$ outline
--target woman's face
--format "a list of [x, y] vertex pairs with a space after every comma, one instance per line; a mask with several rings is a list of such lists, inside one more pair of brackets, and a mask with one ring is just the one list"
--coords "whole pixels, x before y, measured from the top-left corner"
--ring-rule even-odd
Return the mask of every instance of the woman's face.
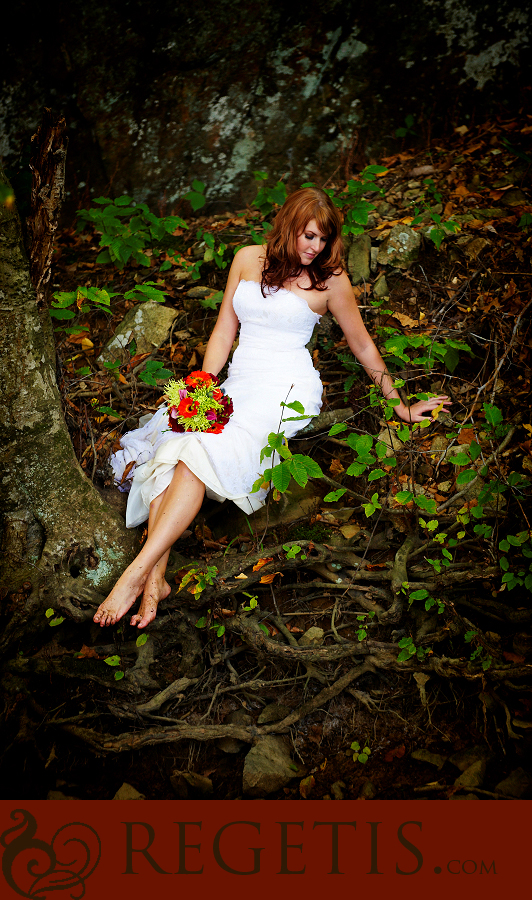
[[296, 249], [299, 255], [302, 265], [307, 266], [311, 264], [313, 259], [324, 249], [327, 241], [327, 236], [322, 233], [319, 228], [316, 221], [314, 219], [308, 222], [303, 232], [297, 236], [296, 245]]

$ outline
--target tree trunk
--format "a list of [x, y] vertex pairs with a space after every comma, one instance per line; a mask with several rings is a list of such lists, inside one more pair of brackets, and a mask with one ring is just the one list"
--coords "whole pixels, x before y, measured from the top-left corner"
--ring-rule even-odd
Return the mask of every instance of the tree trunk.
[[[0, 644], [5, 646], [20, 638], [25, 631], [34, 631], [46, 623], [44, 608], [49, 607], [78, 621], [86, 620], [132, 557], [135, 539], [118, 515], [106, 505], [77, 462], [64, 419], [55, 376], [55, 355], [51, 322], [47, 309], [39, 309], [23, 245], [19, 216], [14, 206], [0, 206], [0, 380], [1, 390], [0, 421], [2, 492], [2, 542], [3, 558], [0, 571], [4, 597], [12, 595], [3, 612], [11, 614]], [[0, 185], [9, 183], [0, 167]]]

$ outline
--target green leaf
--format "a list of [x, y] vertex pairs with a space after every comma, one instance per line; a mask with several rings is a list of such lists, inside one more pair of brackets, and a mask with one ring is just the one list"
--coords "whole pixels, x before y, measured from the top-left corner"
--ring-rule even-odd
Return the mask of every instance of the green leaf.
[[469, 465], [470, 461], [469, 454], [462, 452], [450, 458], [450, 462], [456, 465], [462, 466], [465, 465]]
[[328, 493], [324, 498], [324, 502], [335, 502], [339, 500], [346, 492], [346, 488], [339, 488], [338, 490]]
[[61, 624], [65, 621], [64, 617], [60, 616], [50, 620], [49, 623], [50, 626], [53, 627], [57, 626]]
[[46, 619], [47, 618], [51, 618], [53, 617], [55, 612], [53, 608], [48, 608], [45, 612]]
[[474, 470], [469, 469], [459, 473], [457, 477], [456, 482], [457, 486], [460, 486], [466, 484], [475, 478], [477, 474]]
[[115, 681], [118, 681], [124, 678], [125, 673], [122, 671], [117, 671], [114, 673], [114, 677]]
[[376, 469], [372, 471], [371, 471], [369, 475], [368, 476], [368, 482], [371, 482], [380, 478], [386, 475], [387, 473], [383, 470], [379, 468]]
[[290, 483], [291, 478], [290, 467], [291, 461], [282, 461], [284, 462], [274, 467], [272, 471], [272, 477], [271, 479], [274, 487], [282, 493], [286, 491]]
[[145, 645], [148, 639], [148, 635], [144, 633], [142, 633], [137, 637], [136, 642], [136, 646], [140, 648], [141, 646]]
[[400, 491], [395, 495], [395, 499], [402, 505], [409, 503], [413, 499], [414, 495], [411, 491]]
[[267, 635], [265, 636], [269, 636], [269, 632], [267, 628], [263, 623], [259, 623], [259, 628]]
[[290, 472], [295, 481], [302, 487], [305, 487], [308, 481], [308, 477], [307, 472], [305, 467], [297, 457], [293, 457], [290, 461]]
[[207, 622], [207, 618], [206, 617], [202, 617], [195, 622], [195, 627], [200, 628], [206, 627], [205, 626]]
[[499, 549], [504, 552], [507, 552], [510, 548], [510, 543], [505, 539], [504, 539], [499, 542]]
[[120, 656], [116, 655], [112, 655], [104, 659], [104, 662], [108, 665], [112, 667], [115, 667], [119, 665], [121, 660]]
[[418, 495], [420, 496], [416, 496], [414, 502], [419, 508], [432, 514], [436, 513], [436, 504], [435, 500], [431, 498], [427, 498], [423, 495]]
[[420, 589], [410, 594], [410, 600], [422, 600], [426, 599], [429, 595], [429, 592], [425, 589]]
[[347, 430], [347, 425], [344, 423], [336, 423], [330, 428], [329, 432], [329, 436], [334, 436]]

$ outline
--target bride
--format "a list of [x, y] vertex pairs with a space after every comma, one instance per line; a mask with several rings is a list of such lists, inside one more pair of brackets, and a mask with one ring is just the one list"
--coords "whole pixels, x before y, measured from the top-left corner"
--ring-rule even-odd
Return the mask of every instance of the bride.
[[[320, 411], [322, 387], [305, 346], [318, 319], [329, 310], [342, 329], [350, 349], [386, 397], [400, 400], [394, 412], [406, 422], [419, 422], [438, 405], [449, 400], [441, 395], [408, 407], [402, 403], [380, 355], [365, 327], [348, 277], [342, 266], [341, 215], [328, 196], [317, 188], [303, 188], [292, 194], [278, 213], [265, 246], [244, 246], [234, 257], [217, 321], [206, 349], [202, 370], [218, 375], [228, 359], [240, 325], [239, 339], [224, 387], [234, 404], [234, 415], [220, 434], [189, 432], [180, 435], [168, 430], [166, 408], [160, 409], [146, 425], [121, 437], [122, 449], [111, 460], [118, 483], [129, 461], [136, 461], [125, 523], [131, 528], [148, 518], [148, 537], [137, 557], [127, 568], [93, 617], [102, 626], [116, 624], [142, 595], [139, 611], [131, 617], [131, 625], [143, 628], [155, 619], [158, 603], [169, 595], [171, 588], [164, 578], [170, 549], [199, 512], [205, 492], [219, 501], [228, 498], [250, 513], [265, 503], [266, 492], [249, 493], [260, 472], [260, 452], [270, 432], [279, 430], [280, 404], [287, 396], [302, 403], [310, 419]], [[286, 438], [292, 437], [305, 423], [282, 423]]]

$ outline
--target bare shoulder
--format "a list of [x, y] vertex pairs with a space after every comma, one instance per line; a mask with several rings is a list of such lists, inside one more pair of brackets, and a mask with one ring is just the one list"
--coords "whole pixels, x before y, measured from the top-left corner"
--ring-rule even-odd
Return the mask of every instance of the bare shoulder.
[[335, 304], [356, 303], [351, 283], [347, 274], [344, 270], [339, 273], [332, 275], [328, 281], [328, 305]]
[[260, 281], [265, 258], [265, 246], [261, 245], [251, 245], [241, 248], [235, 255], [234, 262], [241, 278], [245, 280], [253, 280]]

